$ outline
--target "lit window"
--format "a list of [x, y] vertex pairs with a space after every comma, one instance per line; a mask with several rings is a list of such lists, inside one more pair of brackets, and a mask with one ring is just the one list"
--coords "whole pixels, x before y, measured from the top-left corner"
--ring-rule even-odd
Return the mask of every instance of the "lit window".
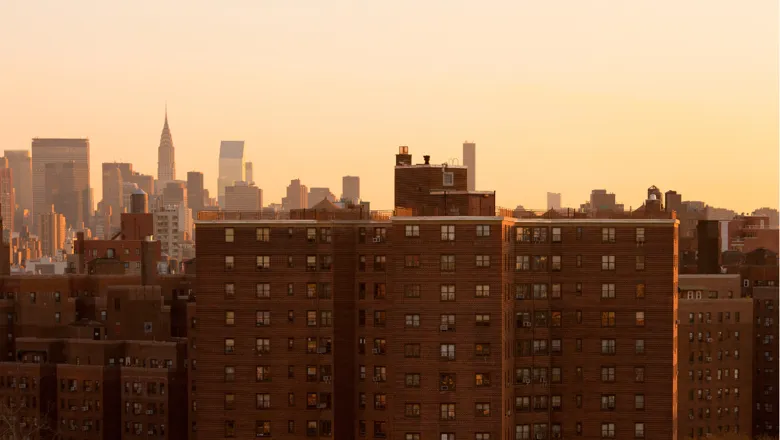
[[477, 237], [489, 237], [490, 235], [490, 225], [477, 225], [476, 228]]
[[258, 270], [262, 270], [269, 269], [270, 267], [270, 256], [257, 256], [256, 259], [256, 266]]
[[233, 311], [226, 311], [225, 314], [225, 325], [231, 326], [235, 324], [235, 312]]
[[455, 239], [455, 225], [441, 225], [441, 240], [444, 241], [454, 241]]
[[614, 243], [616, 240], [616, 233], [615, 228], [602, 228], [602, 243]]
[[418, 237], [420, 236], [420, 232], [419, 225], [406, 225], [405, 228], [405, 236], [408, 237]]
[[264, 227], [260, 227], [262, 228], [256, 228], [256, 240], [262, 242], [269, 242], [270, 240], [270, 228]]
[[615, 269], [615, 256], [602, 256], [602, 270], [607, 270], [614, 271]]
[[476, 258], [476, 266], [479, 267], [489, 267], [490, 265], [490, 256], [488, 255], [477, 255]]
[[230, 243], [234, 242], [234, 228], [225, 228], [225, 242], [230, 242]]
[[636, 319], [635, 317], [636, 322], [636, 326], [642, 327], [645, 326], [645, 316], [644, 311], [640, 311], [636, 312]]

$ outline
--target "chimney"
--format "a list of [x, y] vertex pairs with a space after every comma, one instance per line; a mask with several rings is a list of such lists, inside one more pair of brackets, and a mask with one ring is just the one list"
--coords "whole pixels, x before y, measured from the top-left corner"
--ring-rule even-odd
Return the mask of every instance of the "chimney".
[[157, 265], [155, 241], [153, 236], [146, 236], [141, 244], [141, 285], [145, 286], [156, 285], [157, 271]]
[[410, 166], [412, 158], [407, 146], [400, 146], [398, 154], [396, 156], [396, 166]]
[[429, 165], [430, 157], [429, 155], [425, 155], [423, 156], [424, 162], [425, 165]]

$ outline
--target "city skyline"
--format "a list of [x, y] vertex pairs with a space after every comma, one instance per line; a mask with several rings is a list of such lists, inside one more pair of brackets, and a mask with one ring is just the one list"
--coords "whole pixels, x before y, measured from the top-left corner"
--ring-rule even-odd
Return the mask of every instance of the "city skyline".
[[[205, 174], [205, 188], [216, 195], [218, 144], [223, 139], [245, 139], [248, 159], [257, 165], [256, 182], [267, 202], [282, 200], [286, 183], [299, 176], [307, 186], [338, 188], [342, 175], [361, 175], [361, 193], [377, 207], [391, 208], [392, 192], [383, 185], [390, 177], [388, 151], [405, 144], [418, 157], [428, 153], [436, 163], [459, 157], [463, 138], [479, 144], [477, 189], [495, 189], [501, 206], [544, 207], [546, 191], [561, 192], [568, 206], [585, 202], [591, 189], [606, 188], [628, 207], [638, 207], [648, 186], [677, 190], [686, 198], [745, 213], [764, 206], [777, 208], [777, 5], [765, 0], [747, 6], [718, 2], [674, 4], [675, 14], [662, 14], [664, 3], [639, 1], [607, 9], [571, 3], [566, 7], [503, 4], [501, 12], [455, 2], [442, 10], [433, 3], [409, 9], [409, 4], [346, 6], [338, 1], [328, 6], [235, 3], [215, 17], [204, 3], [183, 9], [173, 3], [153, 8], [75, 3], [66, 7], [53, 4], [43, 10], [23, 4], [0, 8], [4, 30], [25, 36], [25, 46], [9, 47], [8, 81], [1, 85], [0, 118], [17, 122], [4, 131], [4, 149], [28, 149], [32, 137], [90, 137], [92, 163], [127, 161], [143, 174], [155, 174], [161, 109], [167, 100], [176, 136], [178, 174], [196, 170]], [[761, 157], [733, 184], [735, 151]], [[93, 166], [90, 182], [95, 194], [102, 194], [99, 167]], [[150, 31], [137, 40], [128, 23], [149, 25]], [[199, 23], [208, 22], [214, 31], [207, 41], [198, 36]], [[33, 21], [47, 31], [29, 34], [20, 25]], [[134, 20], [96, 20], [96, 16], [130, 17]], [[99, 66], [85, 61], [98, 53], [104, 61]], [[245, 55], [262, 50], [263, 58]], [[237, 69], [213, 68], [234, 63]], [[120, 88], [115, 78], [129, 78]], [[61, 35], [53, 46], [50, 33]], [[89, 36], [101, 33], [98, 43]], [[58, 32], [66, 22], [69, 32]]]

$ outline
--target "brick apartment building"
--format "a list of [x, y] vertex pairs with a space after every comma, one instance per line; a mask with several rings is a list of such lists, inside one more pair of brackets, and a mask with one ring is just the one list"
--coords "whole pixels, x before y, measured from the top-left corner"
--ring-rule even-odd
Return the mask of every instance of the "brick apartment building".
[[0, 342], [0, 431], [18, 438], [43, 439], [96, 439], [105, 440], [146, 438], [163, 439], [193, 438], [194, 413], [191, 409], [190, 395], [195, 391], [190, 364], [194, 345], [195, 310], [193, 276], [158, 276], [153, 262], [158, 248], [145, 241], [141, 247], [142, 267], [139, 274], [102, 274], [100, 265], [88, 274], [72, 274], [57, 276], [25, 275], [16, 276], [0, 275], [0, 333], [7, 334]]
[[556, 216], [517, 219], [496, 215], [495, 193], [468, 191], [465, 167], [413, 164], [405, 147], [396, 157], [396, 215], [386, 219], [333, 208], [291, 216], [299, 220], [259, 220], [258, 213], [212, 213], [198, 222], [197, 249], [198, 316], [197, 387], [198, 435], [204, 438], [309, 438], [421, 440], [493, 440], [641, 438], [677, 439], [677, 222], [673, 215], [650, 218], [573, 219]]
[[754, 365], [753, 386], [754, 404], [752, 416], [755, 434], [766, 434], [774, 437], [778, 437], [778, 415], [780, 400], [778, 372], [780, 372], [780, 360], [778, 350], [778, 323], [780, 319], [778, 308], [779, 290], [775, 282], [774, 286], [761, 286], [752, 288], [752, 297], [754, 305]]
[[740, 275], [679, 275], [679, 309], [678, 386], [678, 419], [680, 439], [698, 439], [713, 435], [741, 434], [749, 436], [752, 431], [753, 359], [753, 299], [740, 297]]

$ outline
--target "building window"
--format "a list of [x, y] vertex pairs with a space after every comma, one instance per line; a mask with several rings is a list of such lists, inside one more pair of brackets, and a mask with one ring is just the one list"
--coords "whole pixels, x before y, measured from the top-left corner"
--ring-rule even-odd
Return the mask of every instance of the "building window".
[[405, 316], [405, 326], [408, 327], [420, 327], [420, 315], [416, 314], [408, 314], [406, 315]]
[[331, 229], [329, 228], [321, 228], [320, 231], [320, 239], [322, 243], [330, 243], [332, 242], [332, 238]]
[[645, 256], [636, 256], [636, 269], [637, 271], [641, 271], [645, 270]]
[[256, 259], [256, 268], [259, 270], [265, 270], [270, 268], [270, 256], [257, 256]]
[[490, 403], [484, 402], [479, 402], [475, 403], [475, 415], [478, 417], [489, 417], [490, 415]]
[[235, 347], [235, 340], [232, 338], [226, 338], [224, 341], [224, 350], [225, 354], [230, 354], [234, 353]]
[[441, 359], [446, 360], [451, 360], [449, 361], [455, 360], [455, 344], [440, 344], [440, 355]]
[[230, 438], [234, 438], [236, 433], [236, 425], [235, 421], [229, 420], [225, 422], [225, 437]]
[[551, 298], [556, 299], [560, 299], [562, 294], [562, 289], [561, 284], [556, 283], [551, 285]]
[[562, 257], [560, 256], [552, 256], [552, 258], [551, 263], [552, 261], [551, 267], [552, 271], [561, 271], [562, 269]]
[[615, 243], [616, 239], [615, 228], [602, 228], [602, 243]]
[[317, 267], [317, 256], [315, 255], [307, 255], [306, 260], [306, 271], [316, 271]]
[[615, 256], [614, 256], [608, 255], [610, 256], [602, 256], [602, 270], [605, 271], [614, 271], [615, 269]]
[[614, 339], [602, 339], [601, 342], [601, 348], [602, 346], [601, 353], [603, 354], [614, 355], [616, 352], [616, 340]]
[[225, 270], [228, 271], [232, 271], [234, 268], [234, 257], [232, 256], [225, 256]]
[[270, 228], [264, 227], [259, 227], [261, 228], [256, 228], [256, 240], [260, 242], [269, 242], [270, 240]]
[[419, 225], [406, 225], [405, 228], [405, 236], [408, 237], [419, 237], [420, 235], [420, 230]]
[[316, 228], [307, 228], [307, 242], [312, 243], [316, 242], [316, 237], [317, 235]]
[[635, 438], [640, 439], [646, 438], [645, 437], [645, 428], [644, 423], [635, 423]]
[[604, 327], [615, 327], [616, 323], [616, 313], [613, 311], [604, 311], [606, 312], [601, 312], [601, 326]]
[[635, 315], [636, 326], [640, 327], [644, 327], [645, 325], [645, 316], [644, 311], [637, 311]]
[[456, 416], [456, 407], [454, 403], [445, 403], [440, 405], [440, 420], [446, 421], [450, 421], [455, 420]]
[[445, 285], [441, 285], [441, 301], [455, 301], [455, 284], [447, 284]]
[[256, 350], [258, 354], [266, 354], [270, 353], [270, 339], [264, 338], [257, 338], [256, 341]]
[[270, 320], [270, 311], [256, 311], [256, 327], [267, 326], [271, 325]]
[[420, 296], [420, 285], [418, 284], [408, 284], [404, 286], [404, 296], [407, 298], [419, 298]]
[[405, 386], [409, 388], [419, 388], [420, 386], [420, 374], [416, 373], [412, 373], [410, 374], [406, 374], [405, 377]]
[[235, 367], [233, 366], [225, 366], [224, 369], [224, 381], [227, 382], [233, 382], [235, 379]]
[[645, 243], [645, 228], [636, 228], [636, 243], [641, 244]]
[[562, 325], [562, 312], [560, 311], [552, 311], [551, 316], [551, 327], [561, 327]]
[[490, 267], [490, 256], [488, 255], [477, 255], [476, 258], [476, 266], [479, 267]]
[[531, 241], [532, 233], [532, 228], [521, 227], [516, 229], [516, 241], [519, 242], [529, 242]]
[[546, 271], [547, 269], [547, 256], [533, 256], [532, 261], [532, 267], [534, 271]]
[[490, 324], [490, 314], [477, 314], [475, 315], [476, 325], [479, 326], [489, 326]]
[[638, 283], [636, 286], [636, 298], [640, 299], [645, 298], [645, 284], [643, 283]]
[[533, 284], [533, 298], [536, 299], [546, 299], [548, 295], [547, 288], [547, 284]]
[[225, 228], [224, 233], [225, 231], [225, 242], [229, 242], [230, 243], [234, 242], [234, 228]]
[[[406, 403], [405, 408], [404, 417], [413, 417], [415, 418], [420, 417], [420, 403]], [[411, 438], [408, 433], [405, 438]], [[419, 433], [417, 438], [419, 439]]]
[[405, 258], [405, 267], [408, 268], [419, 268], [420, 266], [420, 255], [406, 255]]
[[614, 382], [615, 380], [615, 367], [601, 367], [601, 381], [604, 382]]
[[455, 241], [455, 225], [441, 225], [441, 240], [444, 241]]
[[615, 424], [613, 423], [602, 423], [601, 426], [601, 435], [602, 439], [611, 439], [615, 438]]
[[235, 284], [233, 283], [226, 283], [224, 287], [224, 295], [226, 299], [233, 299], [235, 296]]
[[256, 394], [256, 409], [268, 409], [271, 407], [270, 394], [258, 394], [260, 393]]
[[555, 243], [560, 243], [562, 242], [562, 238], [561, 229], [560, 227], [553, 227], [552, 230], [552, 242]]
[[582, 255], [576, 255], [576, 266], [577, 268], [581, 268], [582, 266]]
[[490, 286], [486, 284], [482, 285], [476, 285], [476, 289], [475, 296], [479, 298], [485, 298], [490, 296]]
[[603, 299], [614, 299], [615, 297], [615, 284], [602, 284], [602, 288], [601, 297]]
[[454, 186], [454, 173], [452, 172], [443, 172], [443, 186]]
[[614, 394], [603, 394], [601, 397], [601, 411], [611, 411], [615, 409], [616, 397]]
[[644, 354], [645, 352], [645, 343], [644, 339], [639, 339], [635, 341], [635, 354]]
[[644, 410], [645, 406], [645, 402], [644, 395], [642, 394], [636, 394], [635, 397], [635, 410]]
[[406, 359], [407, 358], [419, 358], [420, 356], [420, 344], [405, 344], [404, 350]]
[[384, 255], [376, 255], [374, 258], [374, 271], [383, 272], [386, 270], [386, 256]]
[[386, 284], [382, 283], [377, 283], [375, 284], [374, 285], [374, 299], [385, 299], [386, 297]]
[[271, 437], [271, 421], [256, 421], [256, 437]]
[[490, 235], [490, 225], [477, 225], [476, 228], [477, 237], [489, 237]]
[[645, 375], [645, 371], [644, 367], [635, 367], [635, 382], [642, 383], [646, 380], [644, 380]]
[[519, 255], [521, 256], [516, 256], [516, 265], [515, 270], [518, 271], [529, 271], [530, 269], [530, 256], [524, 255]]
[[257, 366], [256, 369], [256, 381], [260, 382], [264, 382], [272, 380], [271, 379], [270, 370], [270, 366]]
[[233, 326], [235, 323], [235, 312], [233, 311], [226, 311], [225, 314], [225, 325], [228, 326]]

